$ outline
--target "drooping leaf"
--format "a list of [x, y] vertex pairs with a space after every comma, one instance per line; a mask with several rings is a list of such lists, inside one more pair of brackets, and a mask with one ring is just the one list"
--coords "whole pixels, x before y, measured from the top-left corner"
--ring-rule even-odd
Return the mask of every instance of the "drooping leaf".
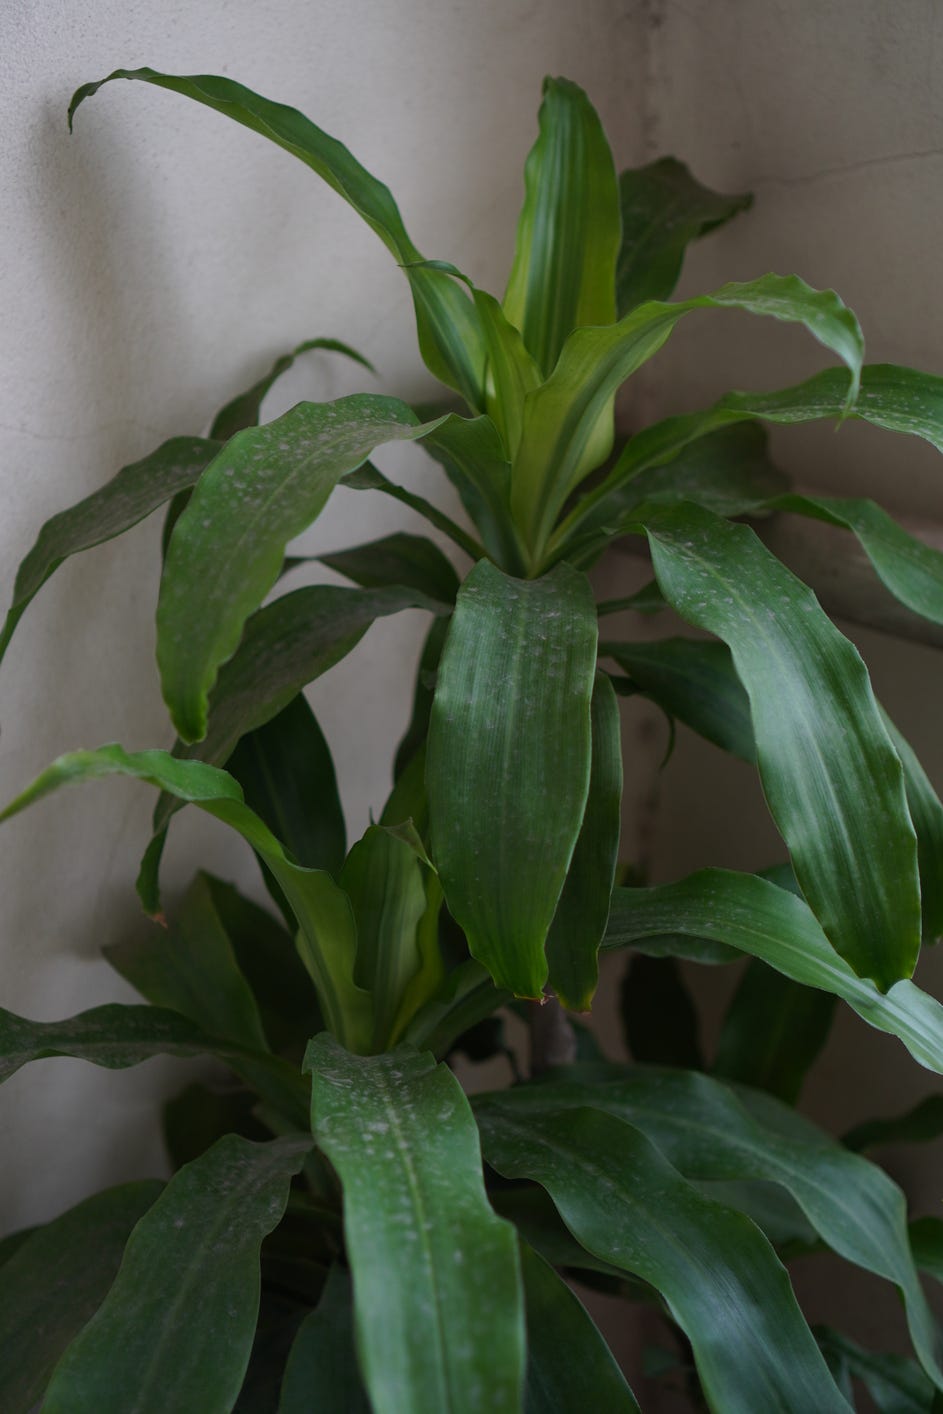
[[794, 276], [768, 275], [752, 282], [726, 285], [713, 294], [677, 303], [647, 302], [610, 327], [576, 330], [568, 339], [552, 375], [526, 401], [522, 438], [512, 475], [511, 505], [517, 527], [532, 557], [541, 565], [555, 520], [570, 493], [608, 453], [608, 447], [598, 452], [594, 438], [600, 412], [620, 385], [665, 343], [678, 321], [695, 308], [733, 308], [804, 325], [813, 336], [841, 358], [849, 370], [846, 408], [854, 406], [863, 354], [863, 341], [857, 320], [832, 291], [816, 291]]
[[711, 191], [696, 180], [684, 163], [666, 156], [644, 166], [622, 172], [618, 180], [623, 234], [615, 278], [619, 318], [646, 300], [669, 298], [677, 282], [687, 245], [752, 206], [752, 196], [747, 193], [729, 196]]
[[918, 861], [920, 878], [922, 929], [925, 942], [934, 942], [943, 935], [943, 805], [912, 748], [882, 708], [882, 719], [903, 767], [908, 808], [917, 834]]
[[562, 1113], [580, 1114], [587, 1105], [637, 1127], [688, 1180], [771, 1181], [787, 1189], [821, 1238], [843, 1258], [896, 1284], [904, 1302], [914, 1347], [927, 1373], [943, 1388], [936, 1329], [910, 1253], [904, 1194], [882, 1170], [854, 1154], [768, 1095], [761, 1097], [763, 1115], [781, 1112], [776, 1129], [760, 1120], [758, 1109], [749, 1112], [730, 1089], [709, 1077], [688, 1071], [612, 1066], [604, 1073], [597, 1068], [588, 1081], [562, 1079], [510, 1091], [506, 1104], [523, 1123], [546, 1114], [557, 1122]]
[[360, 465], [375, 447], [391, 440], [413, 440], [427, 430], [402, 401], [371, 395], [356, 395], [326, 404], [302, 403], [264, 427], [245, 429], [228, 442], [202, 476], [187, 507], [175, 527], [167, 553], [157, 612], [158, 636], [157, 653], [164, 695], [179, 733], [185, 741], [199, 741], [206, 733], [209, 694], [221, 666], [237, 649], [246, 619], [255, 611], [280, 574], [286, 544], [317, 517], [340, 478]]
[[125, 1184], [97, 1193], [50, 1222], [33, 1230], [4, 1265], [0, 1294], [0, 1405], [7, 1414], [29, 1414], [36, 1408], [55, 1365], [65, 1348], [94, 1314], [115, 1278], [129, 1233], [159, 1196], [163, 1185], [154, 1179]]
[[757, 1086], [792, 1104], [797, 1100], [808, 1069], [819, 1054], [829, 1034], [837, 998], [831, 994], [795, 982], [755, 958], [749, 962], [725, 1016], [715, 1058], [714, 1073], [724, 1078]]
[[[673, 953], [680, 948], [683, 954], [710, 963], [730, 961], [736, 954], [715, 951], [718, 943], [759, 958], [801, 984], [833, 993], [849, 1005], [871, 1026], [898, 1037], [919, 1064], [943, 1075], [943, 1006], [908, 980], [900, 981], [884, 995], [868, 980], [858, 977], [832, 948], [807, 903], [759, 876], [706, 868], [677, 883], [649, 889], [614, 889], [604, 948], [631, 946], [637, 941], [648, 951], [648, 938], [664, 943], [664, 952]], [[685, 941], [695, 945], [685, 954]]]
[[338, 353], [354, 361], [370, 372], [375, 373], [373, 366], [366, 358], [344, 342], [335, 339], [321, 337], [302, 342], [290, 353], [277, 358], [267, 373], [249, 388], [228, 401], [215, 416], [211, 430], [211, 436], [221, 441], [226, 441], [238, 432], [259, 424], [262, 403], [277, 380], [294, 365], [299, 356], [306, 352], [319, 350]]
[[589, 790], [580, 831], [546, 942], [550, 986], [566, 1008], [577, 1011], [589, 1010], [598, 979], [597, 951], [605, 930], [617, 862], [621, 822], [622, 764], [618, 702], [609, 679], [597, 672], [591, 701], [591, 764]]
[[621, 1011], [624, 1039], [634, 1060], [641, 1063], [669, 1064], [701, 1069], [703, 1064], [699, 1035], [700, 1023], [694, 1003], [673, 957], [656, 958], [634, 955], [621, 984]]
[[356, 930], [349, 900], [327, 872], [304, 868], [292, 862], [275, 836], [245, 804], [238, 783], [224, 771], [201, 762], [180, 760], [163, 751], [129, 753], [115, 743], [93, 751], [79, 751], [59, 758], [0, 814], [1, 822], [64, 784], [115, 775], [135, 777], [194, 804], [238, 831], [267, 864], [285, 894], [300, 927], [299, 947], [316, 987], [324, 1018], [334, 1033], [356, 1048], [368, 1048], [372, 1025], [370, 998], [354, 983], [353, 970], [356, 947]]
[[749, 526], [731, 524], [696, 506], [659, 511], [645, 519], [657, 579], [666, 598], [687, 621], [718, 636], [730, 646], [736, 671], [749, 697], [761, 779], [772, 816], [788, 845], [797, 877], [830, 942], [861, 976], [871, 977], [885, 990], [913, 971], [920, 943], [920, 904], [916, 841], [906, 803], [901, 765], [878, 713], [866, 668], [857, 652], [825, 616], [813, 594], [763, 547]]
[[165, 442], [151, 454], [123, 468], [108, 484], [44, 524], [35, 544], [17, 571], [12, 600], [0, 637], [0, 659], [5, 651], [21, 616], [43, 584], [66, 558], [112, 539], [138, 523], [180, 491], [193, 486], [221, 449], [218, 441], [203, 438], [178, 437]]
[[[798, 1308], [786, 1274], [764, 1236], [740, 1214], [700, 1195], [637, 1129], [609, 1115], [585, 1108], [558, 1112], [520, 1107], [502, 1094], [475, 1104], [486, 1160], [507, 1178], [532, 1178], [546, 1188], [571, 1232], [588, 1250], [649, 1282], [663, 1295], [671, 1315], [690, 1340], [707, 1402], [727, 1414], [756, 1414], [756, 1410], [799, 1409], [848, 1413]], [[723, 1301], [716, 1299], [722, 1283]]]
[[858, 1151], [888, 1144], [929, 1142], [943, 1135], [943, 1095], [929, 1095], [902, 1114], [889, 1118], [864, 1121], [845, 1134], [842, 1140], [846, 1147]]
[[581, 825], [589, 785], [591, 745], [590, 711], [595, 665], [596, 623], [588, 581], [565, 565], [540, 580], [519, 582], [484, 560], [473, 569], [460, 591], [439, 670], [429, 731], [426, 772], [433, 854], [450, 910], [467, 935], [471, 953], [487, 966], [497, 984], [522, 996], [539, 997], [546, 979], [545, 941]]
[[229, 1414], [243, 1381], [259, 1309], [259, 1250], [263, 1237], [275, 1227], [284, 1212], [291, 1176], [299, 1169], [311, 1140], [297, 1137], [259, 1145], [231, 1134], [175, 1175], [130, 1236], [119, 1275], [95, 1315], [69, 1347], [55, 1370], [42, 1408], [47, 1414], [125, 1414], [129, 1410], [165, 1414], [168, 1409], [199, 1409], [202, 1414]]
[[316, 1309], [305, 1318], [293, 1343], [282, 1382], [278, 1414], [308, 1414], [316, 1406], [342, 1414], [371, 1414], [371, 1409], [359, 1371], [354, 1342], [352, 1299], [350, 1279], [342, 1267], [336, 1263], [331, 1269], [324, 1291]]
[[525, 199], [518, 223], [514, 259], [502, 307], [509, 321], [521, 331], [524, 343], [545, 377], [552, 371], [567, 336], [578, 326], [611, 324], [615, 318], [615, 275], [621, 232], [618, 185], [611, 152], [599, 118], [582, 89], [568, 80], [547, 78], [544, 83], [537, 139], [525, 164]]
[[931, 1414], [935, 1407], [933, 1386], [920, 1369], [911, 1361], [899, 1355], [866, 1350], [845, 1336], [827, 1328], [817, 1327], [814, 1331], [817, 1341], [836, 1379], [841, 1374], [858, 1379], [867, 1391], [878, 1414]]
[[547, 1262], [525, 1243], [521, 1243], [521, 1261], [526, 1300], [528, 1353], [525, 1414], [572, 1414], [579, 1409], [604, 1411], [608, 1414], [640, 1414], [639, 1406], [604, 1339], [577, 1297]]
[[119, 70], [100, 81], [83, 85], [74, 95], [69, 110], [70, 126], [77, 106], [113, 78], [137, 79], [180, 93], [261, 134], [305, 163], [358, 212], [385, 244], [409, 280], [415, 306], [420, 349], [428, 368], [439, 379], [461, 392], [471, 407], [479, 410], [483, 404], [484, 347], [471, 302], [451, 278], [425, 263], [409, 237], [390, 190], [369, 173], [345, 147], [296, 110], [267, 99], [228, 78], [206, 75], [168, 76], [145, 67], [135, 71]]
[[362, 587], [369, 588], [400, 586], [415, 589], [444, 604], [453, 602], [458, 589], [458, 577], [451, 563], [437, 546], [425, 537], [399, 532], [361, 546], [318, 556], [320, 561]]
[[517, 1414], [524, 1374], [524, 1331], [516, 1239], [512, 1228], [497, 1218], [485, 1198], [477, 1133], [467, 1101], [451, 1072], [428, 1057], [403, 1049], [373, 1058], [353, 1058], [325, 1035], [311, 1041], [305, 1064], [312, 1074], [312, 1126], [315, 1137], [340, 1176], [345, 1198], [345, 1237], [353, 1276], [357, 1341], [365, 1383], [376, 1414], [398, 1414], [409, 1408], [475, 1414], [484, 1409]]

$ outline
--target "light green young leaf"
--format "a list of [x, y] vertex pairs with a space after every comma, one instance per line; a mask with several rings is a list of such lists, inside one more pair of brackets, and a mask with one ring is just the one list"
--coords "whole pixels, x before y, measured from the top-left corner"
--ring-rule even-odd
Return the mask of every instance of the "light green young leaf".
[[621, 824], [622, 766], [619, 708], [615, 693], [606, 675], [597, 672], [591, 703], [591, 765], [589, 791], [583, 818], [572, 859], [547, 938], [546, 953], [549, 969], [549, 984], [566, 1008], [577, 1011], [589, 1010], [598, 979], [597, 949], [604, 935], [617, 862]]
[[315, 1138], [339, 1175], [344, 1192], [345, 1237], [353, 1276], [358, 1350], [364, 1377], [375, 1414], [401, 1414], [405, 1410], [435, 1410], [437, 1414], [519, 1414], [524, 1373], [524, 1323], [514, 1228], [497, 1218], [485, 1197], [477, 1132], [468, 1103], [452, 1073], [429, 1056], [403, 1049], [370, 1059], [351, 1056], [326, 1035], [311, 1041], [305, 1062], [312, 1075], [312, 1126]]
[[473, 568], [459, 593], [438, 675], [429, 731], [426, 767], [432, 851], [450, 910], [467, 935], [471, 953], [487, 966], [498, 986], [527, 997], [539, 997], [548, 973], [543, 947], [581, 826], [589, 785], [591, 758], [590, 711], [595, 667], [596, 621], [588, 581], [565, 565], [538, 581], [511, 580], [487, 560]]
[[257, 1145], [231, 1134], [177, 1173], [133, 1231], [117, 1278], [99, 1310], [65, 1352], [52, 1377], [42, 1408], [44, 1414], [165, 1414], [170, 1409], [198, 1409], [201, 1414], [229, 1414], [243, 1382], [258, 1315], [260, 1290], [259, 1251], [263, 1239], [282, 1219], [291, 1180], [311, 1146], [309, 1137], [294, 1137]]
[[3, 1267], [3, 1280], [0, 1284], [0, 1405], [7, 1414], [28, 1414], [36, 1408], [54, 1367], [66, 1346], [92, 1317], [114, 1281], [130, 1231], [158, 1198], [163, 1186], [158, 1180], [143, 1180], [101, 1191], [30, 1233]]
[[920, 1065], [943, 1075], [943, 1006], [908, 980], [899, 981], [885, 995], [866, 979], [860, 978], [832, 948], [808, 905], [799, 897], [758, 876], [706, 868], [679, 882], [650, 889], [614, 889], [604, 949], [638, 945], [649, 952], [648, 939], [663, 941], [668, 954], [690, 955], [697, 961], [714, 964], [735, 960], [728, 947], [758, 958], [799, 983], [836, 994], [871, 1025], [900, 1039]]
[[761, 779], [771, 813], [790, 850], [797, 878], [831, 943], [861, 976], [872, 977], [883, 990], [912, 973], [920, 943], [920, 903], [916, 840], [906, 803], [901, 764], [878, 714], [866, 668], [856, 650], [823, 613], [814, 595], [766, 550], [749, 527], [731, 524], [694, 505], [643, 514], [658, 583], [669, 602], [687, 621], [727, 641], [739, 677], [749, 697]]
[[849, 1414], [797, 1306], [785, 1271], [759, 1230], [740, 1214], [708, 1199], [689, 1184], [638, 1129], [590, 1108], [540, 1111], [515, 1104], [516, 1091], [475, 1103], [486, 1161], [506, 1177], [533, 1179], [546, 1188], [574, 1237], [592, 1253], [647, 1281], [661, 1293], [673, 1318], [689, 1338], [708, 1405], [727, 1414], [756, 1414], [760, 1410], [816, 1410], [818, 1414]]
[[503, 304], [506, 318], [521, 331], [524, 343], [545, 377], [552, 371], [567, 336], [578, 326], [611, 324], [615, 318], [615, 275], [621, 235], [618, 185], [611, 152], [599, 118], [582, 89], [568, 80], [547, 78], [544, 83], [538, 138], [525, 164], [525, 198], [518, 225], [514, 259]]
[[346, 148], [295, 109], [266, 99], [228, 78], [207, 75], [171, 76], [143, 68], [132, 71], [119, 69], [100, 81], [83, 85], [73, 96], [69, 111], [70, 127], [77, 107], [108, 81], [119, 78], [143, 81], [174, 91], [205, 105], [264, 136], [305, 163], [358, 212], [384, 243], [409, 278], [415, 307], [420, 348], [428, 368], [437, 377], [461, 393], [472, 408], [480, 411], [483, 405], [484, 346], [472, 303], [450, 277], [425, 262], [409, 237], [396, 204], [388, 188], [369, 173]]
[[112, 539], [135, 525], [178, 493], [193, 486], [221, 449], [217, 440], [180, 436], [164, 443], [148, 456], [123, 468], [110, 482], [72, 507], [52, 517], [41, 529], [35, 544], [21, 564], [15, 580], [13, 597], [0, 637], [1, 659], [22, 614], [44, 583], [66, 558]]
[[683, 163], [672, 157], [664, 157], [644, 166], [620, 173], [619, 189], [622, 224], [622, 239], [616, 274], [617, 305], [619, 318], [646, 300], [669, 298], [677, 282], [687, 245], [752, 206], [751, 194], [722, 195], [702, 186]]
[[238, 646], [246, 619], [256, 610], [280, 574], [286, 544], [317, 517], [340, 478], [360, 465], [377, 445], [394, 440], [413, 440], [427, 430], [400, 400], [356, 394], [329, 404], [302, 403], [271, 423], [235, 434], [207, 469], [175, 527], [167, 553], [157, 612], [158, 637], [157, 654], [164, 694], [180, 736], [187, 741], [200, 740], [206, 733], [209, 694], [220, 668]]

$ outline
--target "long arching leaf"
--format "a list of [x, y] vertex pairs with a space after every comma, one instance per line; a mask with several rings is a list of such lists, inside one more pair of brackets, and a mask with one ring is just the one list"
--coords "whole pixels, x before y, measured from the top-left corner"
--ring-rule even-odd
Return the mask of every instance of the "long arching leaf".
[[372, 1414], [359, 1370], [354, 1341], [351, 1287], [349, 1276], [338, 1263], [331, 1268], [319, 1305], [303, 1320], [292, 1345], [282, 1381], [278, 1414], [310, 1414], [313, 1402], [326, 1410], [336, 1410], [338, 1414]]
[[468, 1104], [452, 1073], [429, 1056], [405, 1050], [368, 1058], [352, 1057], [325, 1035], [311, 1041], [305, 1062], [312, 1075], [312, 1126], [315, 1137], [339, 1175], [344, 1192], [345, 1237], [353, 1276], [358, 1347], [365, 1382], [376, 1414], [401, 1414], [405, 1410], [435, 1410], [437, 1414], [518, 1414], [524, 1374], [524, 1330], [516, 1240], [513, 1229], [495, 1216], [485, 1197], [477, 1132]]

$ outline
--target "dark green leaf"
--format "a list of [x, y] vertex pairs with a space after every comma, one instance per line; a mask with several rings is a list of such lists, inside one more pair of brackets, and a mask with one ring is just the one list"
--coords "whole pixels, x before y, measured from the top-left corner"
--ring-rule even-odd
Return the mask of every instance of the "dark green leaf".
[[934, 942], [943, 935], [943, 805], [912, 748], [881, 708], [882, 719], [903, 767], [908, 807], [917, 835], [921, 896], [922, 929], [925, 942]]
[[547, 974], [544, 944], [580, 828], [589, 785], [591, 745], [590, 708], [595, 667], [596, 621], [588, 581], [565, 565], [538, 581], [512, 580], [486, 560], [474, 567], [459, 593], [439, 671], [429, 731], [426, 772], [433, 854], [450, 910], [468, 937], [470, 952], [487, 966], [498, 985], [526, 997], [540, 997]]
[[[422, 810], [417, 814], [414, 808], [406, 811], [422, 831], [426, 827], [428, 811], [424, 783], [425, 757], [424, 750], [434, 695], [434, 686], [442, 651], [448, 634], [449, 620], [440, 615], [432, 623], [425, 638], [416, 673], [411, 716], [405, 733], [397, 748], [394, 764], [394, 780], [398, 783], [409, 769], [415, 770], [414, 764], [421, 754], [423, 777], [421, 781]], [[415, 791], [420, 788], [416, 786], [412, 788], [415, 801]], [[394, 823], [389, 818], [383, 823]]]
[[[676, 1171], [640, 1131], [610, 1116], [587, 1109], [558, 1112], [518, 1106], [515, 1092], [489, 1097], [475, 1107], [487, 1161], [508, 1178], [531, 1178], [545, 1186], [575, 1238], [592, 1252], [651, 1283], [663, 1294], [671, 1315], [691, 1341], [700, 1378], [708, 1403], [725, 1414], [756, 1414], [760, 1410], [847, 1411], [798, 1309], [784, 1269], [759, 1231], [743, 1216], [705, 1198]], [[526, 1088], [536, 1094], [542, 1085]]]
[[511, 999], [511, 993], [496, 988], [486, 970], [473, 959], [468, 959], [447, 975], [432, 998], [424, 1005], [405, 1032], [404, 1041], [422, 1050], [428, 1049], [438, 1056], [446, 1055], [459, 1037], [470, 1028], [499, 1009]]
[[321, 350], [339, 353], [353, 360], [371, 372], [376, 373], [371, 363], [349, 345], [331, 338], [317, 338], [301, 343], [289, 354], [279, 357], [273, 364], [267, 374], [250, 388], [234, 397], [217, 414], [211, 427], [211, 436], [221, 441], [226, 441], [238, 432], [259, 424], [262, 403], [276, 381], [291, 368], [299, 356], [308, 351]]
[[621, 820], [622, 766], [618, 702], [611, 684], [604, 674], [597, 673], [591, 702], [591, 727], [592, 749], [589, 791], [579, 835], [546, 943], [550, 985], [565, 1006], [576, 1011], [589, 1011], [598, 978], [597, 951], [605, 930], [618, 856]]
[[83, 85], [74, 95], [69, 109], [70, 125], [77, 106], [111, 79], [122, 78], [142, 80], [187, 96], [256, 131], [304, 162], [356, 210], [382, 240], [409, 278], [415, 305], [420, 348], [428, 368], [437, 377], [462, 393], [471, 407], [481, 409], [485, 348], [470, 299], [448, 275], [425, 263], [409, 237], [390, 190], [369, 173], [346, 148], [293, 108], [272, 102], [228, 78], [205, 75], [175, 77], [142, 68], [135, 71], [119, 70], [100, 81]]
[[914, 1259], [919, 1268], [943, 1284], [943, 1219], [927, 1216], [916, 1220], [910, 1224], [909, 1232]]
[[525, 198], [518, 224], [514, 259], [503, 304], [507, 319], [522, 332], [524, 344], [545, 376], [552, 371], [566, 337], [578, 326], [611, 324], [616, 317], [614, 280], [621, 233], [618, 186], [612, 156], [600, 120], [582, 89], [568, 80], [547, 78], [544, 83], [538, 137], [525, 165]]
[[772, 816], [788, 845], [798, 880], [831, 943], [861, 976], [871, 977], [885, 990], [913, 971], [920, 943], [920, 899], [915, 835], [907, 809], [901, 764], [878, 714], [866, 668], [854, 647], [833, 626], [810, 591], [766, 551], [750, 528], [731, 524], [696, 506], [660, 511], [644, 518], [661, 591], [684, 619], [728, 642], [738, 675], [749, 697], [761, 779]]
[[427, 430], [404, 403], [392, 398], [358, 394], [329, 404], [301, 403], [271, 423], [235, 434], [206, 470], [176, 526], [168, 549], [157, 612], [158, 658], [165, 698], [182, 739], [197, 741], [206, 735], [209, 694], [221, 666], [237, 649], [246, 619], [255, 611], [280, 574], [286, 544], [317, 517], [340, 478], [360, 465], [377, 445], [396, 440], [413, 440]]
[[929, 1142], [943, 1135], [943, 1095], [929, 1095], [905, 1112], [892, 1118], [870, 1120], [859, 1124], [843, 1136], [843, 1142], [848, 1148], [858, 1151], [888, 1144]]
[[397, 533], [352, 549], [317, 556], [320, 561], [360, 586], [370, 588], [394, 585], [415, 589], [444, 604], [452, 603], [458, 590], [459, 581], [455, 569], [439, 548], [425, 537], [403, 533]]
[[331, 1269], [320, 1303], [304, 1320], [293, 1343], [283, 1379], [278, 1414], [311, 1414], [312, 1408], [320, 1408], [333, 1414], [372, 1414], [359, 1371], [354, 1342], [352, 1301], [349, 1275], [337, 1264]]
[[4, 1266], [0, 1294], [0, 1405], [6, 1414], [31, 1414], [42, 1395], [54, 1367], [65, 1348], [94, 1314], [115, 1278], [129, 1233], [160, 1195], [162, 1184], [154, 1179], [126, 1184], [100, 1192], [29, 1234]]
[[820, 1052], [830, 1032], [837, 997], [790, 980], [756, 959], [750, 960], [726, 1013], [713, 1068], [720, 1077], [757, 1086], [792, 1104], [798, 1099], [807, 1071]]
[[669, 298], [677, 282], [687, 245], [721, 225], [752, 204], [751, 194], [722, 195], [702, 186], [683, 163], [672, 157], [664, 157], [644, 166], [620, 173], [619, 188], [622, 223], [622, 239], [616, 274], [616, 289], [619, 318], [645, 300]]
[[536, 1252], [522, 1242], [521, 1257], [527, 1312], [528, 1355], [525, 1414], [573, 1414], [579, 1410], [591, 1410], [614, 1414], [641, 1414], [638, 1404], [598, 1329], [577, 1297]]
[[699, 1022], [696, 1010], [673, 957], [656, 958], [637, 955], [632, 958], [621, 987], [621, 1010], [625, 1040], [633, 1059], [639, 1062], [678, 1065], [701, 1069], [703, 1065], [699, 1036]]
[[43, 1407], [45, 1414], [166, 1414], [169, 1409], [192, 1409], [204, 1414], [228, 1414], [240, 1390], [250, 1354], [259, 1306], [259, 1250], [263, 1237], [276, 1226], [286, 1207], [290, 1178], [299, 1169], [310, 1140], [296, 1137], [258, 1146], [231, 1134], [175, 1175], [129, 1239], [120, 1272], [102, 1306], [66, 1352], [55, 1371]]
[[22, 614], [42, 585], [67, 557], [113, 539], [145, 518], [180, 491], [193, 486], [221, 449], [218, 441], [180, 436], [164, 443], [150, 455], [123, 468], [109, 483], [75, 505], [51, 518], [42, 528], [35, 544], [20, 566], [15, 581], [12, 601], [0, 637], [1, 659]]
[[194, 1081], [164, 1104], [162, 1111], [162, 1133], [167, 1152], [174, 1170], [199, 1157], [221, 1138], [230, 1133], [236, 1133], [247, 1139], [267, 1140], [273, 1133], [252, 1113], [258, 1104], [257, 1097], [248, 1090], [225, 1085], [212, 1087]]
[[[425, 498], [409, 491], [388, 479], [376, 466], [369, 462], [343, 477], [341, 484], [345, 489], [357, 491], [377, 490], [414, 511], [450, 539], [474, 561], [483, 555], [483, 548], [476, 539], [438, 508]], [[446, 421], [473, 427], [479, 419], [467, 422], [462, 418], [450, 417]]]
[[877, 1414], [931, 1414], [934, 1404], [933, 1385], [913, 1362], [896, 1354], [876, 1353], [866, 1350], [839, 1333], [825, 1328], [815, 1328], [816, 1339], [834, 1373], [840, 1370], [861, 1381], [871, 1398]]
[[615, 889], [604, 947], [631, 946], [647, 938], [667, 941], [663, 951], [676, 952], [675, 936], [697, 941], [690, 955], [703, 962], [730, 961], [730, 954], [717, 954], [713, 947], [719, 942], [761, 959], [795, 981], [833, 993], [844, 1000], [869, 1024], [900, 1039], [920, 1065], [943, 1075], [943, 1006], [909, 981], [900, 981], [885, 995], [869, 981], [859, 978], [830, 945], [806, 902], [758, 876], [707, 868], [680, 882], [651, 889]]
[[524, 1331], [514, 1230], [495, 1216], [485, 1197], [477, 1133], [467, 1100], [449, 1069], [407, 1049], [371, 1058], [353, 1058], [325, 1035], [312, 1040], [305, 1063], [312, 1073], [312, 1125], [315, 1137], [340, 1176], [345, 1196], [345, 1235], [354, 1280], [357, 1341], [365, 1382], [376, 1414], [401, 1414], [405, 1410], [514, 1414], [519, 1410], [524, 1372]]

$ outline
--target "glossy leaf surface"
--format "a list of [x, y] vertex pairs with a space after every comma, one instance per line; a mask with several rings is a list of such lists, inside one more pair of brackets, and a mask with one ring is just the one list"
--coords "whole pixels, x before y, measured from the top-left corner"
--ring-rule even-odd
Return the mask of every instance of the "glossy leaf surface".
[[460, 591], [439, 670], [429, 732], [426, 773], [433, 855], [450, 910], [467, 935], [471, 953], [487, 966], [497, 984], [522, 996], [539, 997], [547, 976], [544, 944], [581, 826], [589, 785], [591, 745], [590, 711], [595, 667], [596, 621], [588, 581], [565, 565], [538, 581], [514, 581], [485, 560], [472, 570]]
[[[534, 1179], [547, 1189], [570, 1231], [588, 1250], [649, 1282], [662, 1294], [672, 1315], [690, 1340], [708, 1404], [724, 1414], [756, 1414], [757, 1410], [805, 1408], [847, 1414], [847, 1406], [836, 1390], [795, 1301], [785, 1270], [759, 1231], [741, 1215], [701, 1196], [636, 1128], [595, 1110], [540, 1111], [505, 1102], [505, 1096], [490, 1096], [475, 1107], [487, 1161], [506, 1177]], [[719, 1282], [723, 1286], [724, 1301], [716, 1300]]]
[[168, 1409], [199, 1409], [202, 1414], [229, 1414], [241, 1387], [251, 1350], [259, 1306], [259, 1252], [262, 1239], [276, 1226], [286, 1207], [290, 1178], [300, 1167], [311, 1141], [295, 1138], [259, 1145], [230, 1134], [174, 1176], [130, 1237], [119, 1274], [98, 1312], [69, 1347], [55, 1371], [42, 1407], [45, 1414], [165, 1414]]
[[849, 1004], [868, 1024], [898, 1037], [921, 1065], [943, 1075], [943, 1006], [908, 980], [900, 981], [884, 995], [870, 982], [857, 976], [829, 944], [816, 918], [802, 899], [758, 876], [706, 868], [678, 883], [650, 889], [615, 889], [604, 947], [631, 946], [646, 939], [664, 940], [667, 952], [685, 951], [685, 941], [695, 943], [689, 954], [697, 960], [712, 963], [732, 960], [732, 954], [715, 951], [720, 943], [762, 960], [799, 983], [831, 992]]
[[365, 1382], [376, 1414], [401, 1414], [402, 1410], [510, 1414], [519, 1410], [524, 1372], [524, 1337], [516, 1239], [512, 1228], [496, 1217], [485, 1198], [477, 1133], [468, 1103], [452, 1073], [429, 1057], [405, 1050], [369, 1058], [355, 1058], [324, 1035], [311, 1042], [305, 1064], [312, 1074], [312, 1127], [317, 1141], [340, 1176], [345, 1198], [345, 1232], [353, 1276], [358, 1345]]

